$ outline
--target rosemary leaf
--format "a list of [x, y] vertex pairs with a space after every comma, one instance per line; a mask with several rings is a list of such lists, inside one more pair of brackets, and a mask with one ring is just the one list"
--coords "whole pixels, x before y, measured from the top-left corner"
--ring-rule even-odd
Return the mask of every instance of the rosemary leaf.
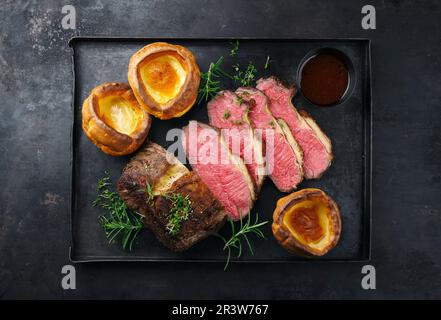
[[271, 57], [268, 55], [265, 63], [264, 68], [266, 71], [269, 67], [269, 64], [275, 61], [269, 58]]
[[148, 181], [146, 181], [146, 185], [144, 191], [144, 192], [146, 196], [146, 203], [149, 205], [151, 205], [153, 201], [154, 197], [153, 190], [151, 186]]

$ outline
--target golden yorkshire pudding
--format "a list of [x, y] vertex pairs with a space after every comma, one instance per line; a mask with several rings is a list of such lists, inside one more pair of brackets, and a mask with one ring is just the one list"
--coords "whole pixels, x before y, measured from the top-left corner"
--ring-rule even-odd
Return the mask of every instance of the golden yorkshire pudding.
[[151, 123], [151, 117], [141, 107], [137, 101], [129, 85], [125, 83], [105, 83], [93, 89], [87, 99], [84, 101], [82, 109], [82, 128], [87, 137], [99, 148], [104, 152], [113, 156], [118, 156], [130, 154], [139, 148], [145, 140], [149, 131]]
[[169, 44], [164, 42], [157, 42], [148, 45], [136, 52], [131, 58], [129, 62], [128, 73], [128, 80], [133, 91], [137, 99], [143, 108], [150, 114], [161, 119], [168, 119], [182, 116], [192, 107], [196, 100], [200, 81], [200, 70], [192, 53], [186, 48], [182, 46]]
[[336, 204], [326, 193], [319, 189], [309, 188], [292, 193], [278, 200], [276, 208], [273, 214], [273, 218], [272, 231], [275, 238], [282, 247], [290, 252], [308, 256], [321, 256], [325, 254], [335, 246], [339, 239], [341, 231], [341, 222], [339, 210]]

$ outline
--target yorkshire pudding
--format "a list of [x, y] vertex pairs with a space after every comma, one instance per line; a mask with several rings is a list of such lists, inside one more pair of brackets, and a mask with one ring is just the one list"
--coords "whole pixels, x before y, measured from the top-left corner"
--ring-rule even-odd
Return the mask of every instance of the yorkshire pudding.
[[93, 89], [88, 98], [84, 101], [82, 109], [82, 127], [84, 132], [93, 143], [104, 152], [113, 156], [118, 156], [130, 154], [140, 147], [147, 137], [151, 123], [151, 118], [141, 107], [137, 101], [129, 85], [125, 83], [105, 83]]
[[341, 231], [341, 222], [339, 210], [336, 204], [326, 193], [319, 189], [308, 188], [293, 193], [278, 200], [276, 208], [273, 214], [273, 220], [272, 229], [274, 237], [283, 248], [291, 252], [306, 256], [321, 256], [325, 254], [335, 246], [339, 239]]
[[169, 44], [164, 42], [157, 42], [148, 45], [136, 52], [131, 58], [129, 62], [128, 73], [128, 80], [133, 91], [138, 101], [147, 113], [161, 119], [168, 119], [182, 116], [192, 107], [196, 100], [200, 81], [200, 70], [192, 53], [186, 48], [182, 46]]

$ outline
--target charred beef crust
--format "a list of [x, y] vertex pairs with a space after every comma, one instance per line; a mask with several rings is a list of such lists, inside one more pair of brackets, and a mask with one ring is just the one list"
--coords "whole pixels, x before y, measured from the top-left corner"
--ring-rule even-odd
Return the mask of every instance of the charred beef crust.
[[165, 196], [159, 196], [155, 197], [153, 205], [152, 214], [146, 214], [143, 218], [144, 223], [156, 236], [163, 245], [174, 251], [183, 251], [187, 249], [197, 242], [218, 231], [223, 225], [227, 216], [218, 200], [217, 201], [204, 183], [200, 179], [196, 172], [191, 172], [176, 180], [169, 191], [171, 193], [181, 193], [184, 197], [188, 195], [191, 202], [192, 211], [189, 216], [188, 220], [182, 222], [180, 233], [172, 237], [167, 229], [168, 217], [171, 207], [171, 203]]
[[216, 232], [224, 223], [227, 216], [221, 204], [213, 195], [202, 181], [196, 172], [190, 172], [184, 175], [174, 182], [167, 193], [180, 193], [185, 196], [189, 195], [193, 211], [190, 215], [188, 220], [183, 221], [180, 232], [175, 236], [170, 235], [167, 229], [168, 217], [171, 205], [170, 201], [165, 196], [155, 196], [152, 204], [147, 202], [145, 187], [147, 181], [151, 186], [162, 177], [171, 165], [166, 159], [167, 152], [159, 145], [149, 142], [140, 152], [131, 159], [124, 169], [117, 186], [118, 193], [129, 209], [137, 211], [142, 217], [143, 222], [155, 235], [162, 244], [174, 251], [184, 251], [197, 242]]
[[155, 143], [147, 142], [144, 148], [133, 157], [125, 167], [117, 185], [119, 195], [128, 207], [139, 212], [143, 210], [145, 205], [145, 189], [147, 181], [152, 186], [168, 169], [171, 165], [166, 159], [167, 154], [165, 149]]

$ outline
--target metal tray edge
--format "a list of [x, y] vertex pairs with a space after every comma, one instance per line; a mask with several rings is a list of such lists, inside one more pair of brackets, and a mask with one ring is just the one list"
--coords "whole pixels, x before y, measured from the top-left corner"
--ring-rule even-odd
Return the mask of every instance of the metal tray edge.
[[70, 134], [70, 164], [71, 168], [70, 173], [70, 185], [71, 189], [69, 202], [70, 212], [70, 235], [69, 260], [73, 263], [118, 262], [159, 262], [210, 263], [221, 263], [225, 260], [217, 259], [160, 259], [140, 257], [128, 258], [122, 258], [118, 256], [95, 257], [77, 256], [73, 255], [74, 245], [74, 227], [73, 218], [75, 209], [74, 180], [74, 154], [73, 150], [75, 142], [74, 128], [75, 120], [75, 85], [76, 81], [75, 66], [75, 53], [74, 46], [77, 41], [121, 41], [156, 40], [162, 39], [179, 40], [247, 40], [284, 41], [310, 41], [314, 42], [325, 41], [358, 41], [367, 42], [367, 50], [368, 78], [365, 85], [367, 85], [368, 111], [368, 123], [364, 130], [365, 146], [367, 142], [369, 147], [364, 150], [369, 154], [365, 158], [366, 166], [365, 175], [364, 192], [368, 192], [368, 208], [364, 207], [365, 215], [367, 212], [369, 225], [367, 231], [368, 243], [363, 256], [358, 259], [303, 259], [287, 260], [263, 259], [255, 260], [251, 259], [245, 260], [231, 260], [230, 263], [253, 263], [258, 264], [265, 263], [284, 264], [307, 263], [353, 263], [368, 262], [372, 260], [372, 89], [371, 40], [367, 38], [298, 38], [286, 37], [278, 38], [256, 37], [174, 37], [166, 36], [138, 37], [127, 37], [117, 36], [113, 37], [93, 36], [74, 36], [68, 40], [68, 45], [71, 49], [72, 93], [71, 105], [72, 119]]

